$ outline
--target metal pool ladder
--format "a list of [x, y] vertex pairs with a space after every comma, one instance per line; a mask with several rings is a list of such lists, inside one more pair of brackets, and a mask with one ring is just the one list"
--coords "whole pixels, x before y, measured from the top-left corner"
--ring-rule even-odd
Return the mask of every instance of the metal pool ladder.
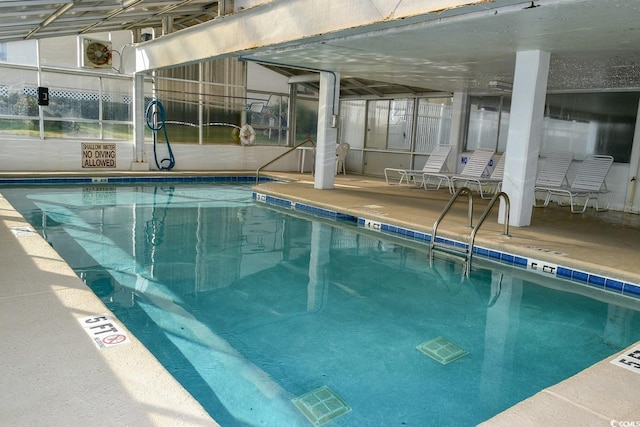
[[[495, 204], [502, 196], [506, 204], [503, 236], [509, 236], [509, 221], [510, 203], [508, 195], [503, 192], [497, 192], [489, 202], [486, 208], [479, 219], [475, 228], [472, 224], [473, 216], [473, 198], [471, 190], [467, 187], [461, 187], [456, 191], [434, 223], [430, 246], [430, 256], [432, 259], [435, 249], [439, 249], [447, 253], [464, 257], [465, 265], [465, 276], [469, 274], [474, 245], [475, 237], [480, 227], [484, 222]], [[466, 247], [459, 247], [437, 242], [437, 230], [440, 223], [457, 199], [462, 194], [468, 195], [468, 223], [467, 227], [472, 230], [470, 236], [469, 241]]]
[[280, 159], [304, 144], [310, 143], [315, 149], [316, 143], [312, 139], [308, 137], [303, 141], [291, 147], [286, 151], [275, 158], [271, 160], [259, 167], [256, 171], [256, 184], [260, 183], [259, 182], [259, 178], [260, 170]]

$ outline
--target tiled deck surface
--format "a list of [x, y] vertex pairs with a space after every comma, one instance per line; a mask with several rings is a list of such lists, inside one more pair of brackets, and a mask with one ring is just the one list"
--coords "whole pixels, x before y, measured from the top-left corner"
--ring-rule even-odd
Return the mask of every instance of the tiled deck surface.
[[[0, 424], [15, 426], [49, 425], [54, 426], [114, 425], [197, 426], [217, 425], [191, 397], [134, 337], [131, 344], [100, 351], [79, 326], [77, 318], [109, 312], [43, 239], [36, 235], [17, 237], [10, 229], [27, 223], [0, 197], [0, 264], [3, 272], [0, 289], [0, 319], [4, 341], [0, 354], [3, 361]], [[573, 215], [567, 209], [554, 207], [535, 209], [531, 227], [509, 229], [511, 237], [502, 236], [503, 227], [496, 223], [497, 208], [478, 233], [476, 244], [640, 284], [637, 264], [640, 259], [640, 216], [610, 212]], [[575, 376], [538, 394], [483, 424], [490, 426], [612, 425], [612, 420], [640, 422], [640, 408], [636, 394], [640, 387], [640, 374], [612, 365], [605, 360]], [[430, 192], [409, 187], [387, 186], [384, 181], [357, 176], [337, 177], [334, 190], [314, 190], [310, 175], [292, 174], [271, 174], [296, 180], [289, 183], [265, 183], [258, 186], [256, 191], [430, 233], [433, 223], [449, 198], [448, 191]], [[466, 199], [462, 198], [441, 225], [439, 235], [465, 241], [469, 234], [466, 224]], [[487, 202], [474, 199], [477, 218]], [[640, 306], [640, 299], [629, 302]]]

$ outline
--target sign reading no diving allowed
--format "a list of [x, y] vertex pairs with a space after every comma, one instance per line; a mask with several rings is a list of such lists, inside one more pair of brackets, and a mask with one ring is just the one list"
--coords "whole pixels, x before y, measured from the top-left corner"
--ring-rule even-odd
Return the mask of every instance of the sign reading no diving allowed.
[[82, 157], [82, 168], [116, 168], [116, 144], [100, 143], [81, 143]]

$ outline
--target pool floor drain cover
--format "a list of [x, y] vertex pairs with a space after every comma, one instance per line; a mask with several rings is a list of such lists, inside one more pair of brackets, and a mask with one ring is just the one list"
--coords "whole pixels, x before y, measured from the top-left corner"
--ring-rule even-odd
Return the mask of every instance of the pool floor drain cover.
[[344, 414], [348, 413], [351, 409], [347, 404], [330, 389], [326, 386], [317, 389], [291, 400], [294, 404], [315, 426], [319, 426], [328, 422]]
[[439, 362], [442, 364], [447, 364], [462, 357], [469, 352], [441, 337], [439, 337], [423, 343], [417, 346], [417, 349], [426, 355]]

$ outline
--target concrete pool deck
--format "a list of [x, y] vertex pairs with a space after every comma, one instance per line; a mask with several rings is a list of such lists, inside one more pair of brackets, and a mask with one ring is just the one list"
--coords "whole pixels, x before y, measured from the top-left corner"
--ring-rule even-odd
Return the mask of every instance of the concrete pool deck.
[[6, 426], [174, 426], [213, 426], [217, 425], [194, 398], [178, 383], [140, 342], [131, 336], [129, 343], [100, 350], [83, 329], [78, 319], [110, 313], [104, 305], [40, 235], [21, 232], [31, 226], [0, 196], [0, 264], [2, 271], [0, 290], [0, 319], [3, 341], [0, 351], [2, 370], [0, 424]]
[[[64, 425], [208, 426], [217, 424], [133, 336], [129, 344], [98, 350], [77, 319], [111, 313], [40, 235], [19, 232], [29, 224], [0, 196], [0, 263], [3, 272], [0, 289], [0, 321], [5, 339], [0, 354], [4, 364], [0, 423], [11, 426]], [[484, 224], [476, 239], [477, 244], [508, 249], [529, 257], [563, 264], [638, 284], [640, 277], [636, 265], [640, 259], [640, 216], [610, 212], [573, 215], [565, 208], [552, 207], [535, 210], [531, 227], [509, 229], [511, 237], [501, 236], [502, 226], [495, 222], [496, 213]], [[566, 380], [543, 391], [485, 422], [486, 426], [612, 425], [612, 421], [640, 422], [640, 407], [637, 403], [637, 392], [640, 388], [640, 374], [609, 363], [607, 359]], [[383, 180], [350, 175], [337, 177], [335, 190], [315, 190], [309, 174], [269, 174], [293, 180], [286, 184], [276, 182], [260, 184], [256, 191], [430, 232], [433, 223], [449, 198], [447, 191], [429, 192], [409, 187], [387, 186]], [[470, 234], [466, 225], [466, 199], [461, 199], [441, 225], [439, 235], [453, 238]], [[474, 199], [476, 216], [487, 202]], [[629, 304], [640, 306], [640, 300], [629, 300]]]

